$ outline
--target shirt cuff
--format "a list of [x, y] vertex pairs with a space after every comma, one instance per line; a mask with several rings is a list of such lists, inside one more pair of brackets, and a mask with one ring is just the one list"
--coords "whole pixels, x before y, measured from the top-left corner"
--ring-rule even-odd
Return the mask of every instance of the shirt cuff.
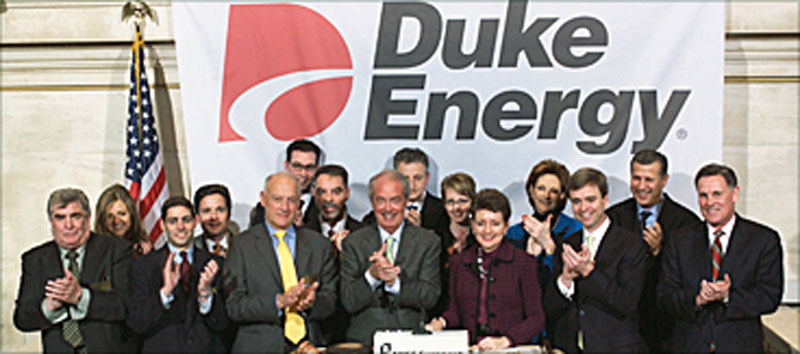
[[172, 293], [168, 296], [164, 295], [163, 291], [159, 291], [160, 296], [162, 305], [165, 309], [169, 309], [171, 303], [174, 299], [174, 295]]
[[380, 284], [381, 282], [377, 279], [376, 279], [369, 273], [369, 269], [368, 268], [365, 272], [365, 278], [367, 281], [373, 292], [374, 291], [375, 291]]
[[88, 310], [91, 295], [90, 291], [86, 288], [82, 288], [82, 293], [80, 298], [76, 306], [71, 306], [69, 309], [70, 315], [73, 320], [80, 320], [86, 317]]
[[207, 315], [210, 311], [212, 306], [213, 298], [214, 294], [212, 293], [210, 296], [206, 297], [198, 297], [199, 309], [200, 314], [203, 315]]
[[567, 299], [571, 300], [572, 296], [573, 295], [575, 290], [574, 287], [574, 281], [573, 279], [572, 286], [568, 287], [564, 285], [561, 279], [560, 275], [556, 280], [558, 288], [562, 295], [566, 297]]
[[46, 305], [46, 298], [42, 300], [41, 307], [44, 317], [52, 323], [55, 324], [63, 321], [68, 318], [68, 314], [66, 309], [62, 304], [62, 307], [54, 311], [49, 310]]
[[398, 276], [395, 280], [394, 284], [390, 286], [388, 284], [384, 284], [384, 290], [389, 293], [396, 295], [398, 295], [401, 289], [400, 282], [401, 284], [400, 279]]

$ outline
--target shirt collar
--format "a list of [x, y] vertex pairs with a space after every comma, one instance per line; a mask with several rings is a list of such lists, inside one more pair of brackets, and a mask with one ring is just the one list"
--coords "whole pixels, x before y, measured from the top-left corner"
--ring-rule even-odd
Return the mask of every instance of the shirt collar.
[[[730, 236], [736, 220], [736, 215], [734, 214], [731, 218], [721, 229], [725, 234], [726, 235], [722, 237], [725, 237]], [[711, 226], [708, 222], [704, 223], [706, 224], [709, 235], [713, 235], [716, 230], [716, 228]], [[713, 242], [713, 237], [712, 240]]]
[[[219, 243], [225, 250], [229, 249], [229, 239], [232, 234], [229, 229], [228, 231], [224, 237], [223, 236], [219, 242]], [[217, 245], [215, 241], [208, 237], [203, 237], [204, 240], [208, 250], [214, 250], [214, 246]]]
[[[284, 241], [287, 242], [294, 239], [295, 237], [296, 232], [294, 226], [295, 225], [290, 225], [290, 227], [286, 230], [285, 231], [286, 233], [284, 237]], [[274, 238], [277, 239], [275, 235], [276, 229], [271, 226], [268, 221], [265, 221], [265, 224], [268, 230], [269, 235]]]
[[385, 242], [388, 237], [390, 236], [394, 237], [395, 241], [395, 244], [399, 244], [399, 243], [403, 229], [404, 229], [405, 221], [403, 221], [403, 222], [397, 229], [394, 233], [390, 234], [379, 225], [378, 226], [379, 233], [381, 238], [381, 242]]
[[[78, 260], [82, 259], [83, 255], [85, 254], [86, 244], [87, 242], [88, 244], [88, 240], [82, 245], [74, 250], [77, 254], [77, 258]], [[60, 246], [58, 246], [59, 251], [62, 259], [66, 259], [66, 255], [70, 250], [63, 248]]]
[[320, 228], [322, 235], [328, 237], [328, 232], [331, 230], [335, 232], [340, 232], [344, 230], [347, 217], [346, 213], [343, 209], [343, 217], [332, 227], [322, 218], [322, 214], [319, 214]]
[[[174, 262], [180, 264], [183, 260], [181, 254], [182, 251], [170, 243], [168, 241], [166, 244], [169, 251], [175, 253]], [[185, 250], [189, 263], [193, 263], [193, 255], [194, 247], [193, 243], [190, 243], [189, 247]]]
[[639, 216], [640, 217], [642, 212], [646, 211], [650, 212], [652, 216], [653, 216], [657, 219], [659, 215], [664, 201], [664, 197], [662, 193], [662, 195], [660, 199], [660, 201], [651, 207], [649, 208], [645, 208], [640, 205], [636, 202], [637, 212], [637, 216]]
[[419, 201], [413, 202], [409, 201], [407, 204], [407, 209], [410, 209], [411, 206], [415, 206], [420, 213], [423, 207], [424, 201], [427, 195], [426, 189], [420, 197]]
[[592, 239], [592, 248], [591, 250], [592, 258], [596, 257], [597, 249], [599, 249], [599, 245], [600, 245], [604, 236], [608, 230], [611, 224], [610, 218], [606, 215], [604, 220], [597, 229], [590, 233], [586, 227], [583, 228], [583, 242], [586, 243], [588, 236], [591, 235]]

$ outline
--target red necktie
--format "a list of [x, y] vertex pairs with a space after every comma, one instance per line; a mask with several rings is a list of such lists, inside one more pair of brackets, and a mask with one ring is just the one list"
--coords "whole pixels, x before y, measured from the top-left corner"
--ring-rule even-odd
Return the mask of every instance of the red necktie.
[[722, 247], [720, 239], [724, 235], [724, 231], [719, 229], [714, 232], [715, 238], [711, 249], [712, 263], [712, 280], [715, 281], [717, 280], [719, 275], [722, 259]]
[[180, 272], [180, 283], [184, 291], [188, 293], [189, 287], [189, 277], [190, 265], [186, 251], [181, 251], [180, 255], [182, 259], [179, 270]]

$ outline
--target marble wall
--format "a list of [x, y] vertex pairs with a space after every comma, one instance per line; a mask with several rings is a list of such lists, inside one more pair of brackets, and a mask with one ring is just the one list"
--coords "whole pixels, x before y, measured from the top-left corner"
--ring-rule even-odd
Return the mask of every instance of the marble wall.
[[[66, 185], [80, 186], [94, 199], [104, 187], [122, 179], [130, 51], [131, 25], [120, 21], [121, 3], [117, 1], [62, 1], [40, 2], [0, 0], [0, 17], [2, 36], [0, 59], [2, 123], [2, 219], [0, 247], [2, 270], [0, 274], [0, 351], [40, 351], [39, 333], [23, 334], [14, 328], [11, 319], [20, 273], [20, 255], [26, 250], [51, 238], [44, 208], [45, 201], [51, 189]], [[798, 6], [796, 2], [750, 3], [735, 1], [727, 5], [725, 72], [725, 105], [723, 161], [733, 166], [740, 175], [743, 187], [738, 212], [777, 228], [782, 234], [789, 287], [786, 298], [798, 300], [798, 36]], [[171, 191], [190, 191], [178, 77], [169, 2], [150, 0], [150, 4], [157, 12], [159, 21], [146, 26], [148, 74], [152, 87]]]

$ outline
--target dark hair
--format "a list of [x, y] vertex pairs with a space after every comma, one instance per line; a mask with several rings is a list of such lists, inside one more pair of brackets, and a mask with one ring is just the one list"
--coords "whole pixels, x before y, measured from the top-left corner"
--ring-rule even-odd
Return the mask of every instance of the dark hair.
[[319, 165], [321, 150], [316, 144], [309, 140], [305, 139], [299, 139], [301, 140], [296, 140], [289, 144], [286, 150], [286, 161], [290, 162], [291, 156], [294, 151], [311, 152], [315, 154], [315, 165]]
[[166, 221], [167, 212], [170, 208], [178, 206], [183, 206], [189, 209], [191, 216], [195, 218], [195, 210], [192, 205], [190, 201], [186, 198], [182, 196], [172, 196], [168, 200], [164, 202], [161, 208], [161, 220]]
[[126, 188], [119, 184], [114, 184], [103, 191], [97, 201], [94, 231], [99, 234], [114, 235], [107, 227], [107, 210], [110, 205], [117, 201], [121, 201], [126, 207], [130, 216], [131, 224], [123, 239], [136, 243], [142, 241], [149, 240], [146, 233], [135, 202]]
[[487, 188], [480, 191], [476, 196], [472, 204], [471, 213], [473, 220], [476, 216], [478, 210], [487, 210], [493, 212], [499, 212], [502, 214], [504, 222], [508, 222], [511, 214], [511, 209], [510, 204], [507, 198], [503, 193], [496, 189]]
[[585, 167], [578, 170], [571, 175], [567, 184], [567, 190], [572, 191], [580, 189], [587, 185], [593, 185], [597, 186], [601, 193], [601, 197], [605, 197], [608, 193], [607, 177], [600, 171], [596, 169], [588, 167]]
[[441, 188], [442, 198], [445, 199], [445, 192], [446, 188], [450, 188], [455, 192], [463, 195], [467, 197], [471, 200], [474, 200], [476, 195], [476, 185], [473, 178], [468, 174], [461, 172], [457, 172], [444, 178], [441, 183]]
[[330, 165], [325, 165], [319, 168], [315, 173], [312, 180], [312, 186], [315, 186], [318, 177], [323, 174], [336, 177], [341, 177], [346, 188], [348, 185], [348, 172], [343, 166], [334, 164], [328, 164]]
[[697, 173], [695, 177], [695, 187], [697, 187], [700, 179], [703, 177], [715, 176], [718, 175], [723, 177], [725, 181], [729, 188], [733, 188], [737, 186], [737, 177], [733, 169], [725, 165], [715, 163], [711, 163], [702, 167]]
[[[534, 165], [530, 172], [526, 181], [525, 188], [529, 203], [535, 211], [535, 205], [533, 197], [530, 192], [531, 187], [534, 187], [539, 178], [544, 175], [551, 174], [555, 175], [558, 179], [560, 184], [561, 192], [563, 194], [566, 190], [566, 186], [570, 176], [569, 172], [565, 165], [551, 159], [545, 159]], [[566, 200], [559, 200], [556, 206], [556, 211], [560, 213], [564, 208], [566, 204]]]
[[410, 187], [408, 181], [408, 179], [396, 170], [392, 169], [385, 169], [370, 178], [368, 184], [368, 197], [371, 202], [374, 195], [374, 186], [376, 181], [380, 178], [385, 176], [389, 178], [394, 181], [400, 182], [403, 187], [403, 194], [406, 200], [408, 199], [410, 194]]
[[231, 199], [228, 188], [221, 184], [209, 184], [201, 187], [195, 192], [194, 197], [194, 210], [199, 213], [199, 209], [200, 203], [205, 197], [214, 194], [218, 194], [222, 196], [229, 211], [231, 210]]
[[417, 148], [403, 148], [396, 152], [393, 159], [393, 163], [394, 169], [397, 169], [400, 163], [409, 163], [418, 162], [422, 163], [427, 171], [429, 166], [429, 163], [427, 155], [421, 149]]
[[630, 168], [633, 172], [633, 164], [637, 163], [641, 165], [649, 165], [655, 162], [660, 162], [660, 168], [659, 173], [662, 178], [667, 175], [668, 166], [668, 162], [666, 157], [662, 154], [654, 150], [649, 149], [645, 149], [637, 152], [633, 157], [630, 163]]

